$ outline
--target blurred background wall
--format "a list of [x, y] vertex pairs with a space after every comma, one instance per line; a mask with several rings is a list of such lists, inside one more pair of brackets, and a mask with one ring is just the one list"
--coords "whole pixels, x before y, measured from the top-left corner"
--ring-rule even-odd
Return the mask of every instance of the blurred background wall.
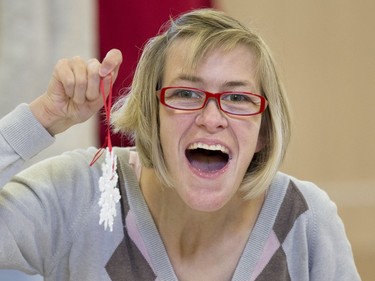
[[[79, 55], [86, 59], [96, 56], [97, 52], [95, 27], [96, 23], [96, 7], [93, 0], [66, 0], [62, 1], [56, 0], [32, 0], [24, 1], [0, 0], [0, 113], [2, 117], [22, 101], [28, 103], [45, 91], [54, 66], [58, 59]], [[34, 161], [77, 147], [86, 147], [97, 143], [96, 138], [96, 123], [93, 119], [84, 124], [81, 124], [62, 134], [53, 146], [40, 154]]]
[[[89, 0], [30, 0], [24, 1], [0, 0], [0, 116], [3, 116], [20, 103], [24, 102], [28, 103], [45, 91], [56, 61], [60, 58], [79, 55], [86, 59], [96, 56], [97, 52], [95, 27], [96, 23], [96, 10], [95, 1]], [[85, 123], [77, 126], [59, 136], [54, 144], [35, 158], [32, 162], [78, 147], [85, 147], [97, 144], [96, 120], [94, 118]], [[43, 279], [39, 276], [28, 276], [22, 273], [8, 270], [0, 270], [0, 281], [38, 281]]]
[[[375, 39], [373, 35], [375, 2], [368, 0], [351, 1], [347, 0], [282, 1], [274, 0], [263, 1], [247, 0], [214, 0], [213, 4], [260, 33], [273, 51], [293, 108], [294, 126], [292, 142], [282, 170], [297, 177], [313, 181], [326, 190], [338, 206], [340, 214], [344, 221], [362, 279], [366, 281], [375, 280], [375, 269], [372, 265], [375, 259], [375, 124], [373, 115], [375, 106]], [[95, 1], [85, 0], [30, 0], [26, 1], [0, 0], [0, 115], [4, 115], [21, 102], [29, 102], [45, 90], [51, 71], [58, 58], [79, 55], [85, 58], [99, 56], [97, 34], [97, 6]], [[36, 159], [43, 158], [66, 150], [98, 144], [97, 120], [94, 118], [88, 122], [59, 136], [53, 146]], [[0, 280], [11, 281], [41, 280], [40, 277], [28, 277], [20, 273], [0, 270]]]

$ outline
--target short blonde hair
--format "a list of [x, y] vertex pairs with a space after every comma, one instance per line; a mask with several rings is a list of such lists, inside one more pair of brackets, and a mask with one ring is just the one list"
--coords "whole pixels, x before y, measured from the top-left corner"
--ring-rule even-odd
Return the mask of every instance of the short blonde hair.
[[135, 142], [142, 164], [147, 167], [154, 167], [161, 181], [167, 186], [174, 186], [165, 163], [159, 137], [159, 103], [155, 92], [161, 88], [164, 70], [165, 60], [169, 49], [175, 41], [181, 39], [190, 40], [192, 48], [189, 67], [193, 69], [208, 52], [216, 48], [222, 48], [230, 50], [240, 44], [247, 46], [257, 56], [257, 77], [261, 91], [268, 101], [268, 106], [262, 117], [260, 136], [263, 146], [254, 156], [241, 185], [241, 189], [244, 193], [244, 197], [248, 199], [256, 197], [267, 189], [278, 170], [285, 154], [290, 136], [290, 117], [287, 100], [276, 70], [273, 59], [266, 45], [260, 37], [236, 20], [218, 11], [210, 9], [202, 9], [189, 12], [175, 19], [171, 19], [168, 24], [163, 27], [159, 35], [149, 40], [145, 46], [136, 70], [131, 87], [126, 95], [116, 103], [112, 115], [112, 121], [115, 131], [130, 135]]

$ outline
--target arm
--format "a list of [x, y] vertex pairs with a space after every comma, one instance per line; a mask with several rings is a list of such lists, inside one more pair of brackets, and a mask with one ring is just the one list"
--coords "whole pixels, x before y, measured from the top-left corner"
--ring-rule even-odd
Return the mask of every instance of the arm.
[[46, 92], [27, 106], [22, 104], [17, 109], [0, 120], [0, 189], [15, 174], [21, 169], [23, 163], [50, 145], [53, 141], [53, 136], [78, 123], [86, 121], [98, 111], [103, 105], [101, 94], [99, 90], [100, 79], [104, 79], [104, 85], [106, 89], [110, 86], [111, 74], [115, 82], [122, 59], [121, 53], [117, 50], [111, 50], [104, 59], [102, 63], [95, 59], [91, 59], [86, 62], [78, 57], [60, 60], [56, 65]]
[[[76, 185], [83, 182], [90, 183], [98, 177], [98, 169], [82, 170], [82, 163], [86, 163], [90, 157], [70, 157], [66, 155], [57, 159], [45, 161], [24, 171], [10, 180], [21, 168], [23, 163], [52, 143], [55, 135], [78, 123], [83, 122], [88, 119], [102, 107], [102, 99], [99, 89], [100, 79], [104, 79], [104, 87], [109, 87], [111, 73], [113, 82], [117, 78], [118, 69], [122, 59], [120, 51], [113, 50], [109, 52], [101, 64], [93, 59], [86, 62], [79, 58], [74, 58], [70, 60], [61, 60], [56, 66], [47, 90], [44, 94], [29, 105], [24, 104], [19, 106], [12, 112], [0, 120], [0, 268], [15, 268], [30, 273], [43, 273], [46, 269], [46, 262], [50, 262], [48, 255], [54, 252], [51, 250], [64, 240], [66, 235], [62, 235], [59, 239], [53, 240], [52, 233], [59, 235], [60, 231], [67, 231], [66, 220], [69, 216], [69, 212], [76, 213], [84, 207], [76, 200], [87, 200], [87, 198], [78, 194], [72, 195], [72, 189], [66, 189], [64, 187]], [[64, 209], [74, 198], [76, 201], [74, 207], [79, 208], [79, 210]], [[72, 223], [72, 219], [69, 218], [68, 223]], [[82, 192], [82, 189], [73, 189]]]
[[54, 139], [40, 124], [35, 118], [26, 104], [22, 104], [13, 111], [0, 120], [0, 150], [1, 154], [0, 169], [0, 191], [13, 175], [20, 171], [25, 161], [31, 158], [39, 152], [53, 143]]

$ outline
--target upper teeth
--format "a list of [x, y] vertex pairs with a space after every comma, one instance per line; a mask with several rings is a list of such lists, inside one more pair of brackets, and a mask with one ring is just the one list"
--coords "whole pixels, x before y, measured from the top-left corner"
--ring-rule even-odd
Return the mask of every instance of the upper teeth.
[[199, 149], [197, 148], [203, 149], [215, 151], [220, 151], [224, 153], [229, 154], [229, 149], [219, 144], [214, 145], [210, 145], [197, 142], [199, 143], [194, 143], [190, 145], [189, 145], [188, 149]]

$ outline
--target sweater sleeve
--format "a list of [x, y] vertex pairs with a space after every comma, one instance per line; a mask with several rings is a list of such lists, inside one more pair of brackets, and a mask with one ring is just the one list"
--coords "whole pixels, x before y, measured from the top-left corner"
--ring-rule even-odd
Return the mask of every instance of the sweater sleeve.
[[0, 121], [0, 145], [1, 149], [0, 176], [0, 268], [21, 270], [29, 274], [37, 273], [46, 276], [52, 271], [62, 257], [66, 256], [71, 246], [72, 237], [76, 236], [80, 228], [84, 227], [92, 208], [97, 208], [96, 199], [96, 186], [100, 173], [100, 160], [92, 167], [88, 166], [97, 149], [82, 150], [71, 152], [42, 161], [20, 172], [24, 162], [52, 143], [53, 139], [35, 119], [26, 105], [22, 105]]
[[304, 193], [310, 193], [306, 198], [311, 209], [311, 220], [309, 226], [310, 242], [309, 249], [309, 268], [310, 276], [309, 280], [314, 281], [326, 280], [329, 281], [356, 281], [360, 279], [354, 260], [351, 246], [345, 232], [344, 224], [338, 214], [336, 204], [332, 202], [326, 193], [311, 183], [305, 183], [305, 188]]
[[24, 162], [28, 160], [49, 146], [54, 142], [54, 138], [49, 134], [35, 118], [26, 104], [20, 104], [15, 110], [4, 117], [0, 121], [0, 190], [11, 177], [21, 170]]

